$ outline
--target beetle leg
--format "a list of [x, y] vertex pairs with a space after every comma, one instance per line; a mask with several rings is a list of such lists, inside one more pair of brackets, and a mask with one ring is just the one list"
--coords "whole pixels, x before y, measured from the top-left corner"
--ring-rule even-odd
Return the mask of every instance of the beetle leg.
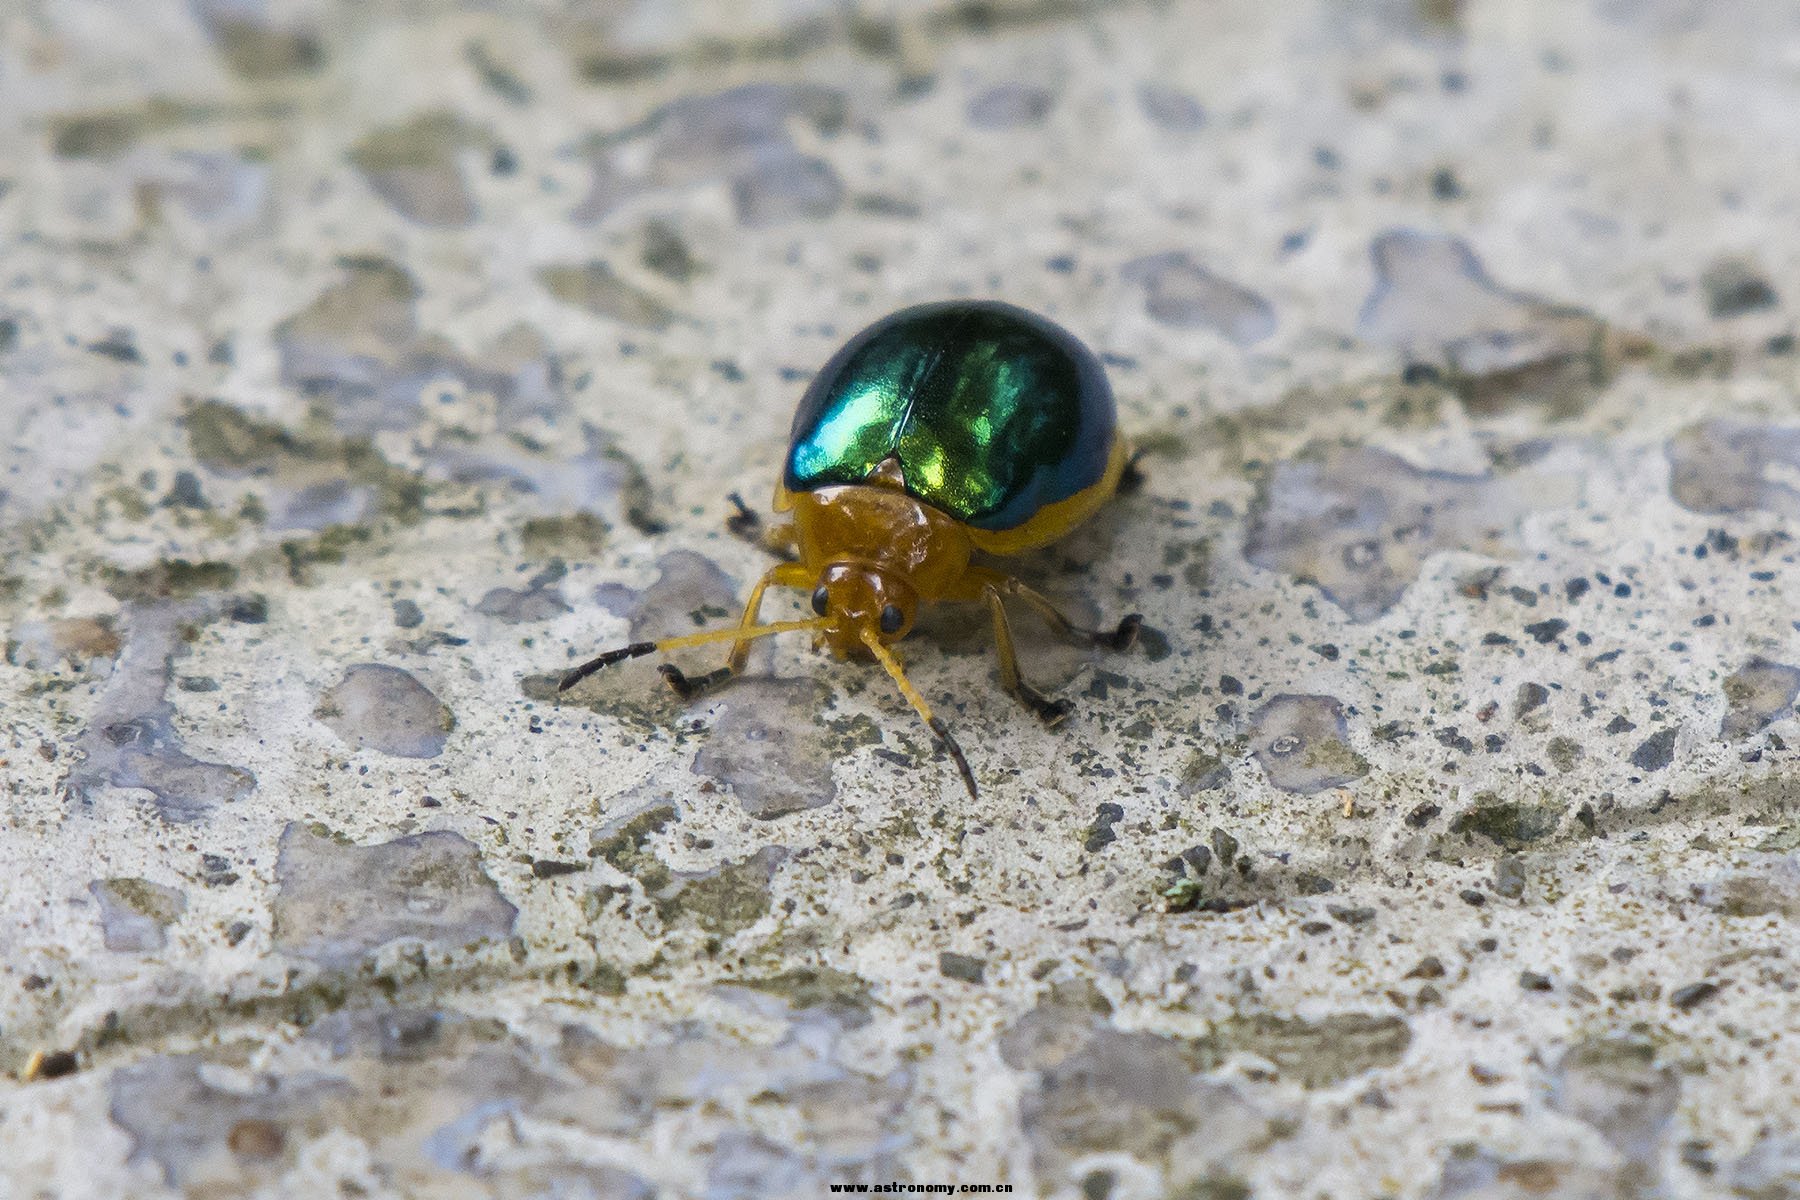
[[987, 568], [974, 567], [969, 570], [962, 585], [943, 598], [951, 600], [978, 600], [987, 588], [998, 590], [1003, 597], [1017, 598], [1033, 609], [1059, 637], [1076, 644], [1089, 644], [1116, 651], [1128, 650], [1135, 642], [1142, 623], [1142, 614], [1128, 614], [1113, 630], [1091, 630], [1076, 625], [1067, 619], [1050, 599], [1016, 578]]
[[1113, 630], [1092, 630], [1076, 626], [1061, 613], [1050, 599], [1010, 575], [1001, 586], [1006, 594], [1016, 597], [1037, 612], [1058, 636], [1075, 643], [1086, 643], [1116, 651], [1128, 650], [1135, 642], [1143, 620], [1141, 614], [1133, 613], [1123, 618]]
[[761, 517], [747, 506], [738, 493], [734, 492], [726, 497], [736, 510], [726, 521], [728, 531], [740, 539], [761, 549], [784, 562], [790, 563], [797, 560], [794, 531], [790, 521], [774, 527], [766, 527]]
[[[742, 640], [733, 643], [725, 665], [702, 675], [690, 677], [671, 664], [664, 664], [658, 669], [667, 683], [683, 700], [691, 700], [742, 673], [745, 668], [751, 641]], [[739, 625], [740, 630], [758, 625], [758, 615], [764, 594], [770, 586], [805, 588], [812, 584], [811, 574], [798, 563], [779, 563], [764, 574], [750, 592]]]
[[984, 589], [984, 596], [992, 615], [999, 662], [1001, 686], [1048, 726], [1054, 726], [1067, 716], [1073, 706], [1066, 698], [1052, 701], [1023, 680], [1018, 669], [1015, 646], [1001, 595], [996, 587], [989, 583]]
[[1140, 447], [1132, 450], [1126, 460], [1115, 489], [1115, 494], [1122, 496], [1132, 495], [1141, 490], [1149, 478], [1140, 465], [1147, 451]]

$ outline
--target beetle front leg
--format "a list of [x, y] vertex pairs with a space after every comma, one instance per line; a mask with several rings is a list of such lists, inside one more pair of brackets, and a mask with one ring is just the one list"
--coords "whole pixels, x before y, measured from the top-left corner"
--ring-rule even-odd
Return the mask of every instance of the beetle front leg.
[[[699, 676], [689, 677], [672, 664], [664, 663], [658, 670], [670, 687], [684, 700], [691, 700], [744, 672], [750, 648], [750, 641], [738, 641], [733, 643], [724, 666]], [[812, 584], [812, 575], [798, 563], [780, 563], [768, 570], [751, 590], [738, 627], [744, 629], [756, 626], [762, 600], [767, 589], [772, 586], [807, 588]]]

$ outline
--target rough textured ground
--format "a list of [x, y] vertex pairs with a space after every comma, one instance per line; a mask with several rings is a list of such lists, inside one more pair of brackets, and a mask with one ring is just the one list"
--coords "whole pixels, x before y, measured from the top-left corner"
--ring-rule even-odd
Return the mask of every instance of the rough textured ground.
[[[1800, 1197], [1800, 785], [1795, 776], [1800, 415], [1794, 325], [1798, 17], [1783, 0], [1088, 3], [1072, 0], [354, 3], [349, 0], [17, 0], [0, 7], [0, 606], [6, 791], [0, 857], [0, 1195], [20, 1196], [816, 1197], [832, 1182], [1009, 1183], [1018, 1193], [1089, 1197]], [[914, 677], [959, 730], [985, 794], [975, 807], [882, 677], [787, 644], [761, 648], [752, 680], [685, 709], [637, 662], [555, 697], [557, 673], [598, 648], [727, 618], [765, 562], [723, 531], [728, 492], [765, 497], [803, 381], [847, 334], [903, 302], [994, 295], [1050, 313], [1103, 352], [1150, 482], [1026, 570], [1089, 619], [1143, 612], [1144, 644], [1122, 657], [1069, 652], [1021, 617], [1030, 674], [1078, 710], [1047, 732], [998, 691], [981, 623], [950, 615], [907, 644]]]

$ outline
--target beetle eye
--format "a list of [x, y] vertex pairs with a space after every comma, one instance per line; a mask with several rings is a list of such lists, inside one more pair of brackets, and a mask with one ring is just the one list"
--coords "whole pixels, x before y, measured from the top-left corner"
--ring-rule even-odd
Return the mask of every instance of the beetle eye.
[[904, 616], [900, 608], [892, 603], [883, 607], [879, 616], [879, 628], [883, 634], [896, 634], [901, 628], [904, 620]]
[[811, 598], [811, 605], [816, 614], [822, 617], [827, 614], [828, 598], [828, 588], [824, 585], [820, 585], [813, 592]]

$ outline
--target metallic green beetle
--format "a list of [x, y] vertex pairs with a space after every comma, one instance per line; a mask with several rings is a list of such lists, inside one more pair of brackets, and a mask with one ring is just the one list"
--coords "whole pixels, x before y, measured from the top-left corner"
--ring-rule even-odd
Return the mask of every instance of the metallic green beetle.
[[[800, 402], [773, 507], [793, 519], [768, 531], [740, 503], [733, 529], [758, 538], [785, 558], [753, 587], [738, 626], [615, 649], [570, 672], [560, 685], [566, 689], [597, 669], [623, 659], [706, 642], [733, 641], [725, 666], [693, 679], [667, 664], [661, 672], [678, 693], [691, 698], [743, 671], [752, 638], [806, 628], [840, 657], [874, 657], [950, 752], [972, 797], [975, 780], [960, 746], [906, 677], [890, 645], [911, 631], [921, 602], [985, 602], [993, 620], [1003, 687], [1049, 725], [1068, 715], [1069, 701], [1051, 701], [1021, 678], [1004, 602], [1010, 596], [1033, 608], [1060, 636], [1123, 651], [1135, 641], [1142, 617], [1132, 613], [1110, 631], [1081, 630], [1063, 617], [1050, 600], [1008, 573], [973, 561], [974, 554], [1011, 555], [1045, 545], [1072, 530], [1118, 490], [1130, 458], [1116, 428], [1112, 395], [1101, 364], [1074, 336], [1041, 316], [997, 301], [949, 301], [903, 309], [859, 332], [827, 362]], [[769, 586], [811, 589], [815, 619], [759, 624], [760, 602]]]

